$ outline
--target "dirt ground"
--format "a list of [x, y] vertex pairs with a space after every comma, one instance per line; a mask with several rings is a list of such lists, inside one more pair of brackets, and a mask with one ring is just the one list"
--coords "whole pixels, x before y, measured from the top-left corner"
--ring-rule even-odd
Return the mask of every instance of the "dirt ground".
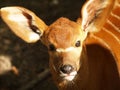
[[[1, 75], [0, 76], [0, 90], [44, 90], [57, 90], [53, 82], [50, 74], [49, 73], [47, 77], [45, 77], [41, 80], [38, 79], [38, 81], [33, 85], [26, 89], [23, 87], [25, 87], [31, 83], [29, 82], [31, 82], [37, 79], [39, 75], [40, 74], [46, 69], [49, 68], [49, 64], [48, 66], [49, 61], [49, 57], [47, 52], [47, 48], [44, 45], [43, 46], [39, 40], [37, 43], [32, 44], [28, 44], [23, 41], [16, 36], [12, 33], [4, 22], [0, 19], [0, 60], [2, 56], [3, 57], [5, 57], [2, 59], [7, 59], [11, 64], [17, 68], [19, 72], [18, 75], [17, 75], [12, 72], [8, 72]], [[31, 10], [37, 14], [45, 23], [49, 25], [50, 24], [60, 17], [66, 17], [72, 20], [76, 20], [80, 15], [80, 11], [82, 6], [85, 1], [86, 0], [0, 0], [0, 9], [1, 7], [10, 6], [22, 6]]]

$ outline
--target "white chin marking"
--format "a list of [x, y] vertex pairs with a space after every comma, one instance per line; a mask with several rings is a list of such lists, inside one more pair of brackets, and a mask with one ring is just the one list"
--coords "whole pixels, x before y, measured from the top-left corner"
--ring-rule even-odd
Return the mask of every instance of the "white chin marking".
[[67, 81], [72, 81], [73, 80], [75, 76], [67, 76], [63, 79], [69, 80]]
[[60, 76], [64, 78], [65, 80], [72, 81], [75, 77], [77, 74], [77, 72], [75, 71], [73, 72], [72, 72], [69, 74], [63, 74], [63, 72]]

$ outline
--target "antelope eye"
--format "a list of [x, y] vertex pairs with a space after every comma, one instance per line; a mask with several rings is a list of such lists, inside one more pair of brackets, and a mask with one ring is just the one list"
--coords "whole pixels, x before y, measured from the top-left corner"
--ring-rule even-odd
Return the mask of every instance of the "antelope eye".
[[81, 44], [80, 40], [79, 42], [78, 40], [75, 44], [76, 47], [79, 47]]
[[50, 51], [54, 51], [56, 49], [54, 45], [52, 43], [51, 45], [50, 43], [49, 48]]

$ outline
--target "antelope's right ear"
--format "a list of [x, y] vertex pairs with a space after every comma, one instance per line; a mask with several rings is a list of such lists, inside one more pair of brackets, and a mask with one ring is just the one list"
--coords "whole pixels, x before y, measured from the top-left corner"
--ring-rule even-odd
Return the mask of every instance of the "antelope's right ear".
[[97, 31], [101, 30], [101, 28], [104, 24], [105, 23], [107, 18], [108, 18], [108, 14], [109, 15], [116, 0], [87, 0], [87, 1], [83, 7], [82, 10], [82, 25], [81, 25], [83, 30], [87, 32], [99, 32]]
[[25, 41], [29, 43], [32, 43], [37, 41], [41, 38], [40, 37], [46, 29], [47, 27], [47, 25], [39, 18], [32, 12], [22, 7], [5, 7], [0, 9], [0, 14], [2, 15], [0, 15], [4, 21], [16, 35]]

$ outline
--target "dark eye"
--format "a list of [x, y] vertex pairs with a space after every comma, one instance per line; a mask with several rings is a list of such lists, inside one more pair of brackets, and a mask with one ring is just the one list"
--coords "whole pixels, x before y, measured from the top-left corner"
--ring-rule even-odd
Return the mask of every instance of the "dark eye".
[[80, 40], [79, 42], [78, 40], [75, 44], [76, 47], [79, 47], [81, 44]]
[[50, 43], [49, 48], [50, 51], [54, 51], [56, 49], [54, 45], [52, 43], [51, 45]]

